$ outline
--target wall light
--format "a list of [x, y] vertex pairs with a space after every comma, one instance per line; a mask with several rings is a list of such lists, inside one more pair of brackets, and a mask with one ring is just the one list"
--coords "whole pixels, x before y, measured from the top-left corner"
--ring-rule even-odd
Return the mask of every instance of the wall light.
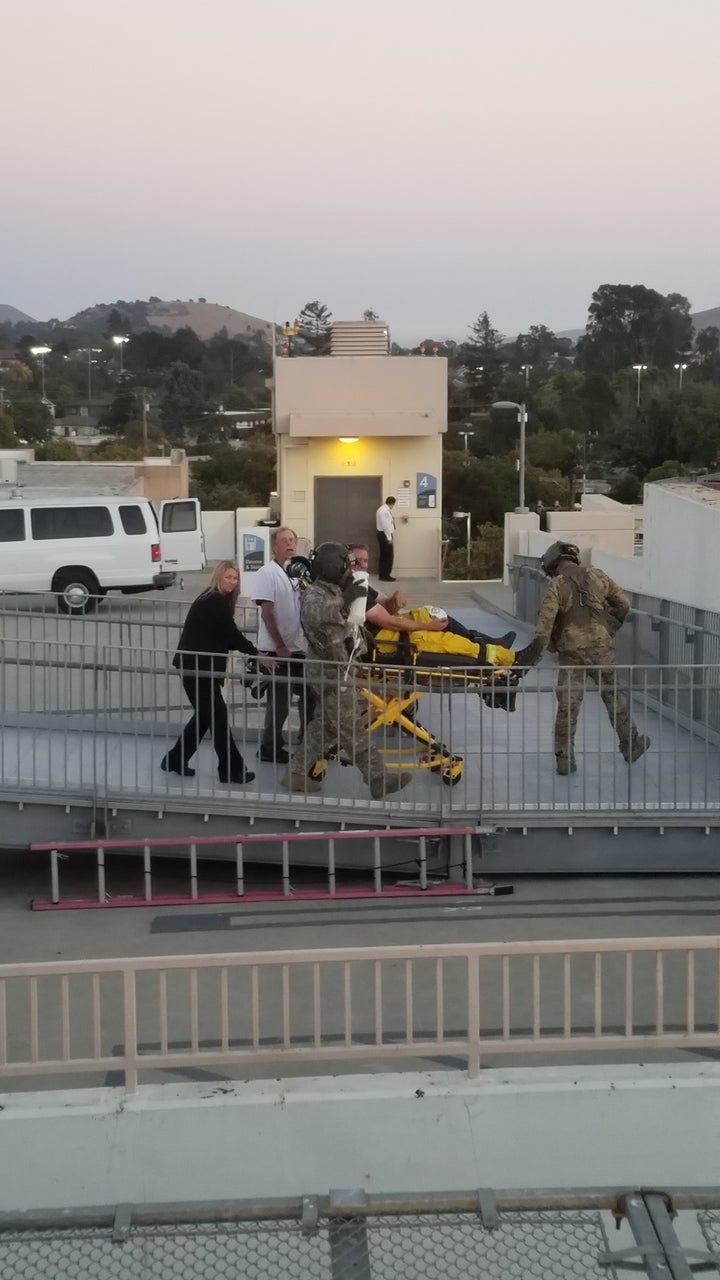
[[353, 444], [358, 442], [359, 438], [357, 437], [339, 437], [339, 442], [347, 444]]

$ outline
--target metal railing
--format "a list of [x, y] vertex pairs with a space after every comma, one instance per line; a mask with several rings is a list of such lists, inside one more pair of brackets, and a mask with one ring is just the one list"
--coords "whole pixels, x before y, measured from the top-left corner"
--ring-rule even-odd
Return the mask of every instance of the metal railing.
[[[170, 649], [176, 643], [191, 601], [164, 595], [134, 594], [125, 596], [115, 593], [92, 598], [88, 612], [69, 615], [59, 611], [51, 594], [0, 592], [0, 635], [7, 640], [25, 641], [29, 644], [40, 642], [102, 645], [113, 644], [130, 647]], [[252, 637], [257, 633], [257, 609], [255, 605], [238, 605], [235, 618], [239, 627]]]
[[653, 937], [565, 941], [426, 945], [16, 964], [0, 966], [0, 1078], [25, 1088], [30, 1077], [69, 1077], [72, 1083], [98, 1083], [98, 1073], [120, 1074], [129, 1093], [150, 1073], [189, 1068], [240, 1070], [267, 1064], [283, 1070], [290, 1064], [373, 1062], [378, 1070], [402, 1060], [449, 1059], [473, 1076], [490, 1060], [553, 1054], [570, 1063], [585, 1055], [720, 1048], [720, 937]]
[[[589, 668], [577, 677], [585, 695], [575, 737], [576, 774], [561, 777], [555, 770], [556, 672], [545, 665], [529, 672], [520, 687], [513, 714], [475, 684], [459, 690], [450, 676], [434, 675], [431, 686], [415, 671], [377, 670], [360, 675], [352, 695], [361, 711], [349, 728], [338, 723], [340, 694], [347, 699], [346, 669], [326, 664], [322, 683], [329, 707], [311, 759], [300, 749], [298, 708], [290, 705], [291, 766], [258, 760], [266, 703], [256, 698], [258, 680], [241, 658], [231, 664], [223, 690], [233, 741], [254, 778], [244, 783], [234, 775], [223, 780], [209, 734], [190, 762], [194, 776], [163, 772], [161, 765], [192, 712], [173, 662], [173, 649], [5, 638], [0, 643], [0, 795], [21, 799], [55, 796], [104, 809], [137, 805], [207, 812], [286, 814], [381, 822], [481, 820], [485, 817], [518, 823], [537, 816], [574, 823], [601, 820], [608, 824], [630, 813], [661, 822], [680, 815], [701, 824], [720, 812], [720, 751], [713, 724], [720, 695], [720, 666], [616, 666], [609, 681], [604, 673], [605, 708], [595, 687], [599, 672]], [[608, 683], [612, 693], [627, 696], [637, 730], [651, 738], [650, 749], [631, 767], [623, 759], [608, 707]], [[279, 669], [262, 678], [272, 700], [288, 684]], [[397, 773], [405, 773], [407, 785], [394, 791]]]
[[[670, 600], [657, 598], [638, 592], [627, 592], [631, 607], [628, 619], [616, 637], [616, 652], [620, 663], [641, 669], [656, 666], [676, 672], [672, 687], [661, 691], [659, 711], [669, 707], [671, 718], [681, 691], [683, 722], [699, 723], [713, 734], [716, 742], [720, 741], [720, 678], [710, 684], [698, 682], [696, 672], [720, 665], [720, 613], [699, 609]], [[534, 625], [548, 581], [533, 557], [516, 557], [511, 569], [517, 616]]]

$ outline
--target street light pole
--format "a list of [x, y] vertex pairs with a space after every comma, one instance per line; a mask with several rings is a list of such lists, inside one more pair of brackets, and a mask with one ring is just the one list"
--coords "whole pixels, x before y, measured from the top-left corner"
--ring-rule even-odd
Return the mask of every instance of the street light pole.
[[44, 359], [45, 355], [51, 352], [50, 346], [35, 346], [30, 348], [31, 354], [40, 358], [42, 399], [46, 399]]
[[641, 385], [641, 378], [642, 372], [647, 370], [648, 366], [644, 364], [636, 364], [632, 367], [637, 373], [637, 394], [636, 403], [638, 410], [640, 407]]
[[508, 401], [493, 402], [492, 409], [513, 409], [517, 411], [517, 418], [520, 429], [519, 454], [519, 503], [515, 513], [526, 513], [525, 496], [526, 445], [527, 409], [525, 403], [519, 403]]
[[468, 437], [474, 436], [474, 431], [466, 430], [464, 431], [460, 431], [459, 434], [463, 437], [464, 441], [464, 452], [467, 453], [468, 451]]
[[683, 380], [683, 376], [684, 370], [688, 367], [687, 363], [676, 363], [674, 366], [675, 370], [679, 372], [679, 391], [682, 392]]
[[120, 359], [120, 367], [119, 371], [121, 376], [123, 373], [123, 349], [125, 344], [129, 341], [129, 337], [125, 336], [113, 336], [112, 342], [119, 347]]
[[471, 512], [455, 511], [452, 517], [459, 520], [466, 519], [466, 557], [467, 575], [469, 579], [471, 556]]
[[521, 371], [523, 371], [525, 376], [525, 385], [527, 390], [529, 383], [529, 376], [533, 366], [529, 364], [525, 364], [521, 366]]

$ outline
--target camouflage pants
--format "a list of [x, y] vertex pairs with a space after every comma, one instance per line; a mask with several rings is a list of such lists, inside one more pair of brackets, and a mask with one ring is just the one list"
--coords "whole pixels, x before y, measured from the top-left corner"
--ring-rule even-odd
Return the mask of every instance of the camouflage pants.
[[595, 655], [599, 660], [598, 665], [590, 665], [587, 659], [573, 661], [569, 655], [561, 655], [556, 694], [558, 704], [554, 730], [554, 748], [556, 757], [573, 761], [576, 726], [588, 681], [592, 681], [598, 688], [610, 721], [617, 735], [620, 749], [624, 754], [638, 735], [633, 723], [627, 699], [617, 688], [617, 671], [613, 665], [604, 665], [613, 654]]
[[291, 767], [292, 772], [307, 774], [316, 761], [325, 759], [341, 750], [360, 771], [366, 783], [385, 777], [384, 761], [379, 751], [370, 745], [369, 720], [366, 705], [354, 690], [320, 686], [313, 689], [316, 701], [313, 717], [306, 729], [304, 740], [293, 757]]

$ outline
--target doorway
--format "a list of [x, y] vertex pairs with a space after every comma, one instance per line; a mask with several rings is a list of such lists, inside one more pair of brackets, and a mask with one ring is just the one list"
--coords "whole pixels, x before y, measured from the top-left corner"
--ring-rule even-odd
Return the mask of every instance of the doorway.
[[377, 573], [378, 555], [375, 514], [382, 501], [382, 476], [377, 476], [332, 477], [314, 477], [314, 542], [316, 546], [325, 541], [337, 541], [343, 543], [357, 542], [368, 544], [371, 573]]

